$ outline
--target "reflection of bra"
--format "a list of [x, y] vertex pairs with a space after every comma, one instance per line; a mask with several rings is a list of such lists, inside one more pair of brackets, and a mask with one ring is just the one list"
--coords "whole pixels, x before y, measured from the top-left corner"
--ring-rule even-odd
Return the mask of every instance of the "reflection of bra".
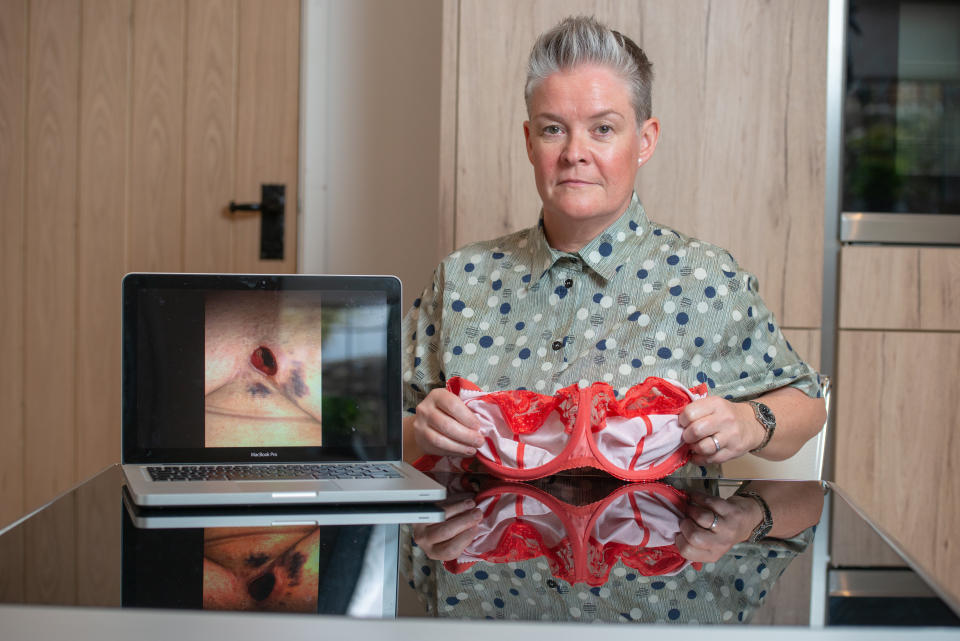
[[[689, 402], [707, 395], [705, 384], [688, 391], [680, 383], [653, 377], [629, 389], [621, 400], [616, 398], [610, 385], [600, 382], [581, 389], [574, 385], [561, 389], [552, 397], [525, 390], [485, 393], [467, 380], [455, 376], [448, 381], [447, 389], [459, 396], [480, 420], [484, 445], [478, 449], [477, 459], [495, 475], [507, 479], [526, 480], [548, 476], [567, 469], [585, 467], [602, 469], [619, 478], [631, 481], [646, 481], [664, 477], [685, 464], [689, 457], [689, 450], [682, 440], [678, 414]], [[418, 468], [431, 467], [437, 460], [429, 458], [418, 462]]]
[[[491, 563], [517, 562], [545, 556], [554, 576], [572, 584], [584, 582], [592, 586], [603, 586], [617, 560], [645, 576], [673, 575], [691, 564], [680, 555], [674, 542], [684, 515], [686, 497], [683, 492], [661, 483], [639, 483], [623, 486], [601, 501], [582, 506], [569, 505], [534, 487], [516, 483], [506, 483], [481, 492], [474, 499], [484, 516], [477, 527], [479, 534], [455, 560], [444, 562], [445, 569], [454, 573], [462, 573], [481, 560]], [[699, 570], [701, 565], [694, 562], [693, 567]]]

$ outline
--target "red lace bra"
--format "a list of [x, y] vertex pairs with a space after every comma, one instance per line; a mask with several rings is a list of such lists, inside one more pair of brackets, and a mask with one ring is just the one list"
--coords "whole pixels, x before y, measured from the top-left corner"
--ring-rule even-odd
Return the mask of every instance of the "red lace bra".
[[[528, 480], [548, 476], [567, 469], [585, 467], [602, 469], [619, 478], [630, 481], [647, 481], [662, 478], [685, 464], [689, 457], [689, 449], [682, 439], [677, 415], [688, 403], [706, 395], [707, 389], [703, 383], [690, 391], [675, 381], [652, 377], [629, 389], [621, 400], [616, 398], [610, 385], [600, 382], [582, 389], [575, 385], [568, 386], [549, 396], [526, 390], [516, 390], [486, 393], [465, 379], [454, 377], [447, 382], [447, 389], [458, 395], [480, 420], [484, 445], [479, 448], [476, 457], [494, 476], [514, 480]], [[440, 457], [426, 456], [416, 462], [419, 469], [465, 469], [470, 459], [450, 459], [442, 463]]]
[[[553, 575], [571, 584], [580, 583], [598, 586], [605, 584], [613, 566], [619, 561], [645, 576], [674, 575], [692, 564], [681, 556], [675, 544], [687, 499], [682, 491], [661, 483], [639, 483], [622, 486], [601, 501], [582, 506], [571, 506], [537, 488], [517, 483], [506, 483], [481, 492], [474, 498], [483, 515], [476, 537], [455, 560], [445, 561], [444, 566], [449, 572], [462, 573], [480, 560], [492, 563], [505, 563], [545, 557]], [[702, 564], [692, 563], [698, 571]]]

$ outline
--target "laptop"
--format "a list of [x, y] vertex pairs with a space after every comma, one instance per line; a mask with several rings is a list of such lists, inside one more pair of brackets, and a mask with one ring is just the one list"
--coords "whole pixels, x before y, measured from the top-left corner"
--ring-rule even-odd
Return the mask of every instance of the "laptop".
[[126, 487], [122, 491], [122, 499], [127, 517], [136, 529], [192, 529], [236, 527], [270, 528], [311, 526], [439, 523], [445, 521], [445, 511], [437, 503], [341, 504], [305, 504], [266, 506], [261, 505], [247, 506], [240, 505], [167, 507], [147, 507], [136, 505]]
[[445, 488], [402, 461], [400, 281], [390, 276], [262, 275], [134, 273], [123, 279], [122, 469], [132, 501], [141, 506], [190, 506], [418, 502], [443, 500]]

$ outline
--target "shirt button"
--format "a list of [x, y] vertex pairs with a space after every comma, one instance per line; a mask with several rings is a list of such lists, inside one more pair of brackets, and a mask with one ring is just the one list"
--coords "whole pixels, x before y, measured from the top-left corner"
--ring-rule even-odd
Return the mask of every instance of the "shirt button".
[[568, 289], [572, 288], [573, 284], [573, 280], [569, 278], [564, 281], [564, 287]]
[[553, 350], [558, 350], [562, 349], [563, 345], [564, 344], [560, 341], [554, 341], [552, 345]]

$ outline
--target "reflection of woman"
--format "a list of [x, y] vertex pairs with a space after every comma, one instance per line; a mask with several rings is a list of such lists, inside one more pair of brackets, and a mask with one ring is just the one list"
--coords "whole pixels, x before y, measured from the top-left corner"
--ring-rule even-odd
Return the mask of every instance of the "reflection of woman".
[[207, 447], [321, 445], [321, 330], [320, 307], [317, 301], [296, 293], [255, 292], [247, 293], [226, 293], [209, 295], [205, 310], [205, 443]]
[[[574, 584], [554, 574], [543, 550], [535, 558], [504, 563], [479, 560], [464, 573], [451, 572], [444, 562], [458, 559], [484, 529], [479, 524], [488, 517], [475, 508], [473, 497], [450, 495], [444, 523], [414, 526], [405, 540], [402, 572], [412, 583], [428, 612], [437, 616], [480, 618], [488, 616], [523, 619], [729, 623], [748, 622], [780, 575], [796, 555], [804, 550], [813, 536], [810, 527], [820, 520], [824, 496], [819, 483], [753, 482], [726, 499], [702, 492], [690, 492], [691, 501], [675, 542], [686, 560], [703, 562], [663, 576], [650, 576], [619, 560], [602, 585]], [[759, 496], [771, 513], [771, 529], [754, 536], [759, 502], [754, 496]], [[567, 479], [558, 487], [575, 496], [579, 485], [592, 479]], [[706, 514], [719, 516], [720, 525], [713, 529], [697, 525]], [[638, 518], [651, 523], [645, 515]]]
[[[543, 204], [540, 225], [500, 238], [471, 245], [446, 257], [404, 321], [405, 355], [405, 452], [411, 459], [422, 453], [470, 456], [481, 443], [473, 413], [443, 385], [448, 378], [461, 375], [488, 391], [523, 388], [550, 394], [567, 385], [607, 381], [621, 394], [650, 375], [675, 379], [690, 387], [706, 382], [711, 395], [686, 406], [679, 420], [698, 464], [721, 463], [751, 451], [774, 460], [788, 457], [819, 430], [826, 416], [815, 373], [792, 351], [757, 292], [757, 279], [741, 269], [727, 251], [649, 221], [633, 190], [638, 169], [651, 158], [659, 139], [660, 122], [650, 114], [651, 64], [634, 42], [588, 18], [567, 19], [538, 40], [530, 56], [526, 93], [529, 120], [524, 123], [526, 147]], [[741, 402], [749, 399], [761, 402], [763, 407]]]

